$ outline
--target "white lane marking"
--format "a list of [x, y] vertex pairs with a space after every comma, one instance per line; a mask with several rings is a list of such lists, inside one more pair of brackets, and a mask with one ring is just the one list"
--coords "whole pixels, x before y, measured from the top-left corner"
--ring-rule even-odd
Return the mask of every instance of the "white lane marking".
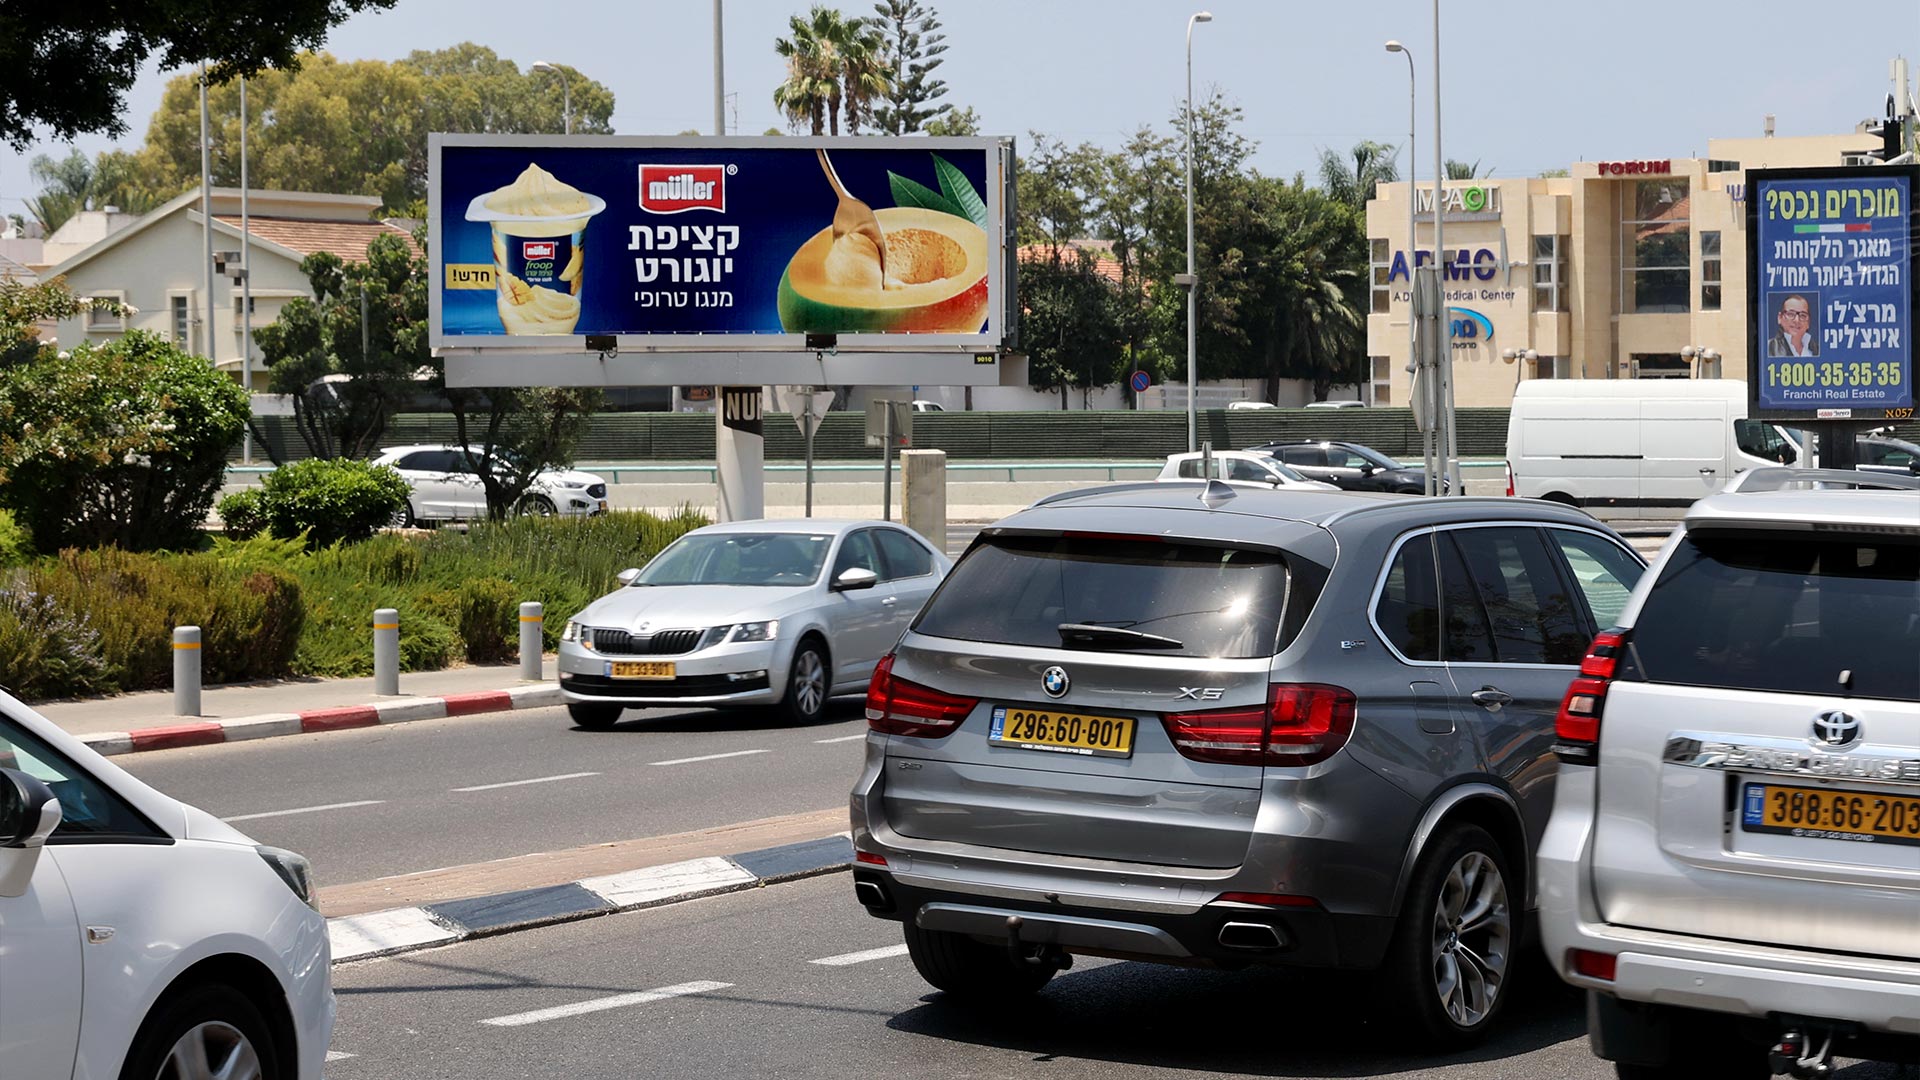
[[522, 1026], [546, 1021], [725, 989], [734, 984], [709, 981], [699, 981], [674, 985], [654, 990], [619, 995], [482, 1020], [482, 1024], [503, 1027]]
[[752, 755], [771, 752], [765, 749], [748, 750], [660, 761], [651, 763], [658, 766], [676, 765]]
[[904, 944], [890, 946], [813, 960], [809, 963], [828, 966], [843, 966], [906, 955], [909, 948]]
[[364, 800], [347, 802], [224, 817], [220, 820], [227, 822], [236, 822], [366, 806], [383, 804], [385, 800]]
[[756, 881], [756, 876], [729, 860], [721, 857], [706, 857], [581, 880], [578, 884], [622, 909], [722, 891]]
[[329, 1050], [326, 1055], [325, 1061], [331, 1062], [349, 1059], [357, 1056], [351, 1053]]
[[386, 953], [416, 946], [454, 941], [459, 935], [436, 922], [421, 907], [407, 907], [358, 915], [330, 918], [327, 923], [332, 959], [338, 962]]
[[857, 734], [842, 737], [814, 740], [816, 744], [824, 744], [837, 743], [866, 738], [867, 732], [862, 732]]
[[536, 778], [450, 789], [453, 792], [459, 793], [480, 791], [590, 777], [601, 775], [597, 772], [579, 772]]

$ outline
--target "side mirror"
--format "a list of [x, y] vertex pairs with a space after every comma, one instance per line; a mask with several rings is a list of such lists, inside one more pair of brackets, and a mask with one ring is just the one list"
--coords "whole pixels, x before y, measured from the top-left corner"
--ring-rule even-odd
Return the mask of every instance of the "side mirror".
[[1371, 477], [1375, 472], [1379, 471], [1377, 466], [1371, 463], [1363, 463], [1360, 467], [1360, 472], [1363, 477]]
[[859, 567], [852, 567], [842, 572], [832, 583], [832, 591], [853, 591], [871, 589], [878, 583], [878, 576], [874, 571]]
[[0, 897], [17, 897], [23, 895], [31, 880], [39, 850], [63, 818], [60, 804], [49, 787], [41, 780], [14, 769], [0, 769]]
[[638, 577], [641, 572], [639, 568], [629, 568], [620, 572], [616, 577], [616, 579], [622, 587], [629, 585]]

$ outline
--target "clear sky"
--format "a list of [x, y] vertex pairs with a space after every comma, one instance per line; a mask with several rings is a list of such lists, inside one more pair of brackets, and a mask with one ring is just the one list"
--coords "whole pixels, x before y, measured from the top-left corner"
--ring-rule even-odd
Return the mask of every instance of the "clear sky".
[[[1890, 57], [1903, 52], [1920, 71], [1920, 3], [1915, 0], [1448, 0], [1442, 6], [1444, 151], [1511, 177], [1567, 166], [1571, 161], [1681, 157], [1705, 154], [1708, 137], [1759, 135], [1770, 112], [1780, 135], [1842, 133], [1884, 109]], [[1163, 123], [1185, 95], [1183, 35], [1187, 16], [1210, 2], [1216, 20], [1195, 30], [1195, 94], [1216, 84], [1245, 109], [1244, 131], [1260, 143], [1253, 163], [1267, 173], [1312, 172], [1320, 148], [1345, 148], [1362, 138], [1403, 142], [1409, 116], [1406, 59], [1382, 50], [1389, 37], [1408, 44], [1419, 68], [1419, 174], [1431, 176], [1433, 26], [1430, 0], [1194, 0], [934, 0], [950, 48], [938, 73], [949, 85], [948, 101], [977, 108], [987, 133], [1025, 136], [1031, 130], [1113, 146], [1142, 122]], [[572, 0], [529, 5], [498, 0], [401, 0], [393, 10], [357, 16], [334, 31], [327, 48], [342, 59], [388, 59], [472, 39], [525, 66], [542, 59], [566, 63], [610, 86], [616, 95], [615, 131], [633, 135], [712, 127], [711, 4], [708, 0]], [[726, 89], [737, 94], [738, 131], [752, 135], [781, 123], [770, 96], [784, 71], [771, 46], [800, 0], [725, 0]], [[0, 150], [0, 211], [15, 212], [35, 190], [26, 165], [35, 152], [65, 155], [61, 144], [43, 143], [24, 155]], [[139, 145], [166, 76], [150, 70], [130, 95], [127, 146]], [[77, 144], [91, 153], [111, 143], [91, 136]], [[870, 11], [868, 0], [839, 5], [850, 14]]]

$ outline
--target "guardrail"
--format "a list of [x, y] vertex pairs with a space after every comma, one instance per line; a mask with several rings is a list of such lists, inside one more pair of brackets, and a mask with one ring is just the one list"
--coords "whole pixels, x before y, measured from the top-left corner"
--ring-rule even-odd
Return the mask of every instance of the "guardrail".
[[[1006, 463], [948, 463], [950, 482], [1014, 482], [1056, 479], [1096, 479], [1110, 481], [1152, 478], [1164, 466], [1164, 461], [1082, 461]], [[690, 462], [641, 464], [580, 463], [571, 467], [598, 475], [612, 485], [656, 482], [671, 483], [718, 483], [716, 465]], [[879, 463], [838, 463], [815, 463], [815, 476], [825, 475], [831, 481], [836, 475], [865, 474], [880, 470]], [[783, 463], [764, 465], [767, 476], [791, 483], [804, 474], [806, 466]], [[229, 466], [227, 472], [231, 478], [255, 477], [273, 471], [273, 466]], [[1460, 462], [1462, 470], [1503, 469], [1503, 460], [1464, 460]], [[672, 474], [692, 474], [700, 479], [662, 479]], [[1084, 474], [1076, 476], [1061, 476], [1065, 473]]]

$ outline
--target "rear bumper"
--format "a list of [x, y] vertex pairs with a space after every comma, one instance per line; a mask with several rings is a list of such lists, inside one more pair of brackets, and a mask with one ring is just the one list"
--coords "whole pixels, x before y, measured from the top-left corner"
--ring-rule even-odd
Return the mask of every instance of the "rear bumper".
[[1055, 946], [1067, 952], [1167, 963], [1217, 967], [1264, 965], [1327, 968], [1367, 968], [1376, 967], [1394, 928], [1391, 918], [1332, 914], [1321, 908], [1285, 908], [1215, 901], [1186, 907], [1158, 906], [1150, 910], [1089, 905], [1081, 898], [1061, 897], [1056, 901], [973, 894], [911, 874], [860, 865], [852, 872], [857, 896], [874, 917], [914, 923], [924, 929], [963, 933], [985, 942], [1008, 942], [1011, 918], [1019, 921], [1011, 931], [1023, 943]]
[[[1540, 932], [1550, 960], [1568, 983], [1625, 1001], [1677, 1007], [1754, 1020], [1792, 1018], [1853, 1023], [1875, 1033], [1920, 1038], [1920, 962], [1785, 948], [1618, 926], [1604, 922], [1593, 897], [1588, 859], [1592, 836], [1593, 781], [1590, 768], [1562, 766], [1553, 815], [1537, 855], [1540, 890]], [[1617, 957], [1615, 978], [1609, 981], [1571, 974], [1566, 955], [1575, 948]]]

